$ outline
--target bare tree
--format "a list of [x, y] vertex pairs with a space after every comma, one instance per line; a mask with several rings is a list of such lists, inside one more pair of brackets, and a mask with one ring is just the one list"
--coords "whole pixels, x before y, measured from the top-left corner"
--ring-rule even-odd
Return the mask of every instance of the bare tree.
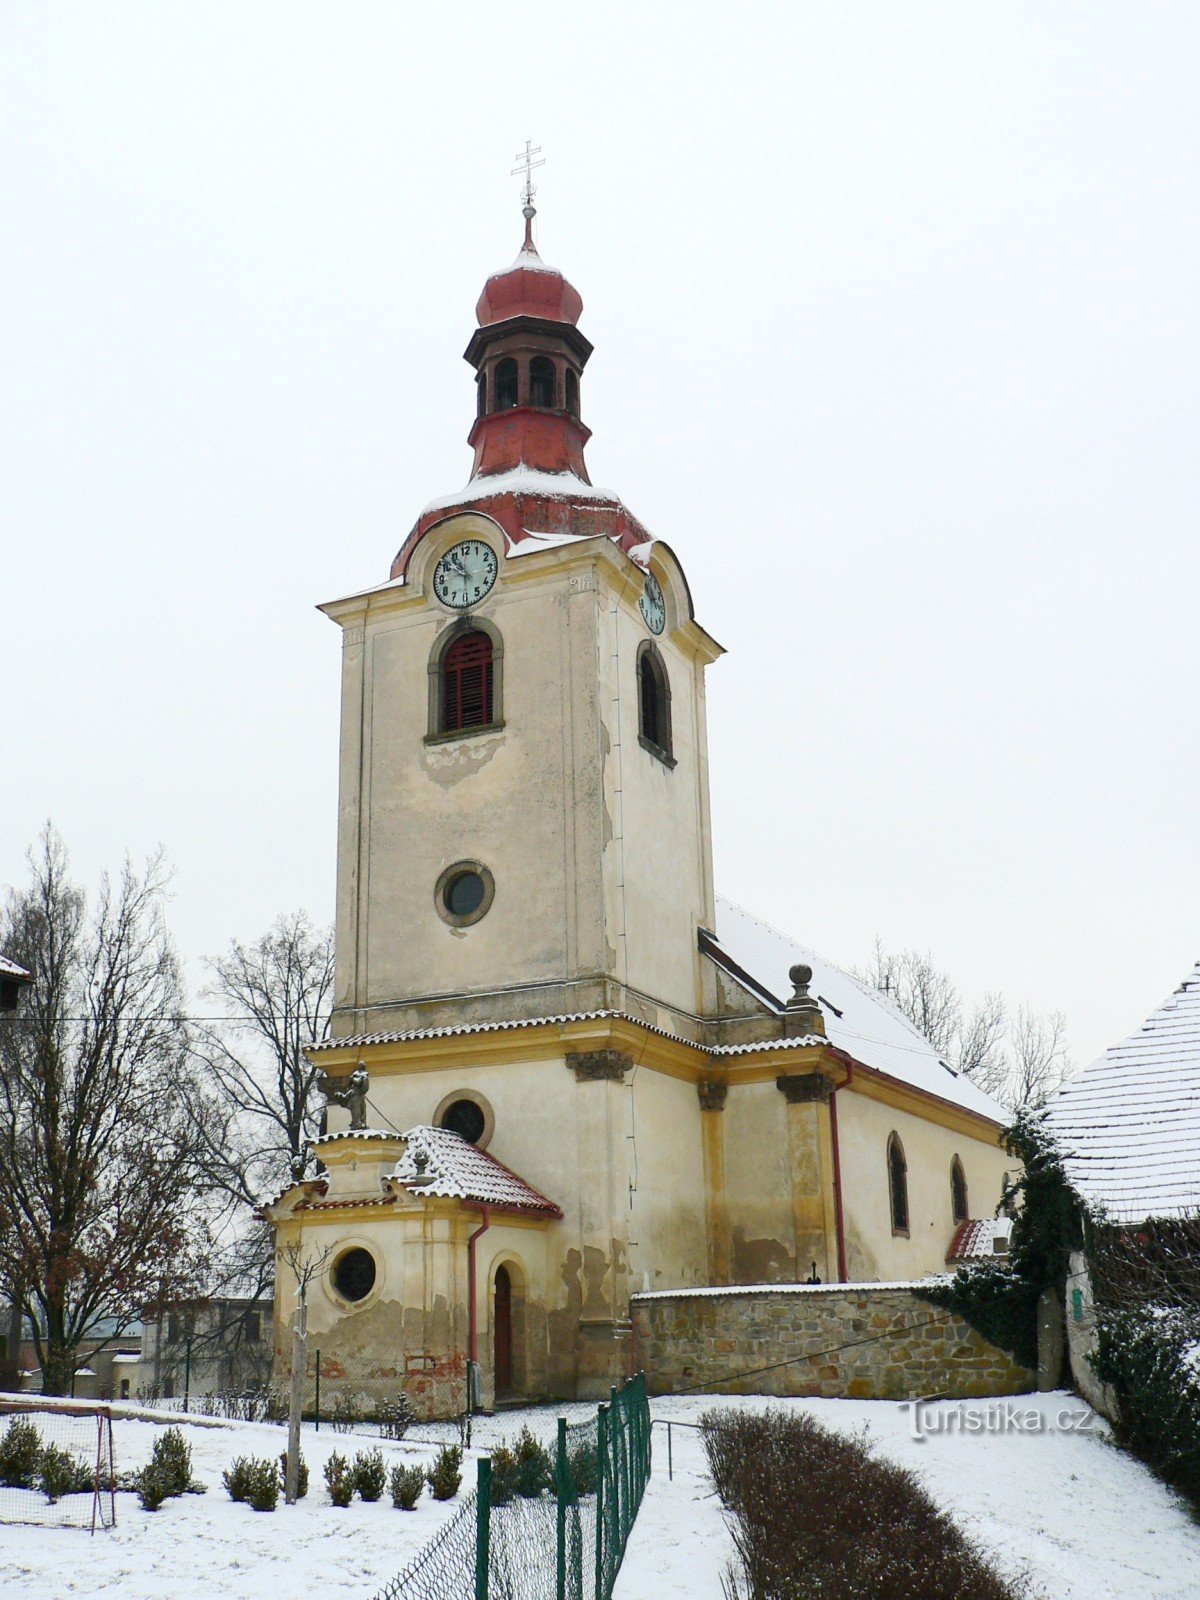
[[207, 963], [213, 979], [206, 993], [228, 1009], [229, 1021], [209, 1029], [203, 1041], [215, 1102], [207, 1121], [210, 1157], [228, 1194], [247, 1205], [254, 1205], [266, 1190], [285, 1181], [295, 1162], [302, 1161], [317, 1126], [321, 1107], [316, 1089], [318, 1071], [304, 1056], [305, 1047], [324, 1038], [328, 1032], [333, 986], [333, 931], [316, 931], [303, 911], [280, 916], [272, 928], [249, 946], [234, 940], [226, 954]]
[[1070, 1071], [1065, 1049], [1065, 1018], [1056, 1012], [1044, 1018], [1020, 1006], [1011, 1022], [1003, 995], [991, 991], [968, 1013], [952, 980], [936, 966], [931, 955], [914, 951], [888, 952], [877, 938], [870, 964], [854, 974], [887, 994], [950, 1064], [1011, 1109], [1040, 1105]]
[[190, 1293], [207, 1254], [204, 1176], [196, 1151], [191, 1106], [195, 1090], [178, 965], [163, 923], [162, 903], [166, 874], [160, 853], [140, 873], [127, 861], [117, 884], [103, 878], [90, 916], [82, 890], [70, 881], [67, 852], [49, 825], [30, 856], [31, 884], [10, 895], [0, 930], [0, 944], [34, 975], [21, 1012], [0, 1022], [0, 1288], [31, 1322], [45, 1393], [68, 1392], [82, 1345], [104, 1323], [119, 1332], [160, 1295]]

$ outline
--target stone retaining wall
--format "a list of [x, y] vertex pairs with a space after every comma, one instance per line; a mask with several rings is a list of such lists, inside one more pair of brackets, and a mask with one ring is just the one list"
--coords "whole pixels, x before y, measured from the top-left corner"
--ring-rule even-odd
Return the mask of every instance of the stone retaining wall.
[[972, 1329], [960, 1316], [921, 1299], [909, 1286], [863, 1285], [770, 1285], [723, 1290], [673, 1291], [633, 1296], [634, 1363], [644, 1369], [652, 1395], [712, 1389], [732, 1393], [897, 1400], [939, 1395], [955, 1398], [988, 1397], [1026, 1391], [1036, 1386], [1036, 1376]]

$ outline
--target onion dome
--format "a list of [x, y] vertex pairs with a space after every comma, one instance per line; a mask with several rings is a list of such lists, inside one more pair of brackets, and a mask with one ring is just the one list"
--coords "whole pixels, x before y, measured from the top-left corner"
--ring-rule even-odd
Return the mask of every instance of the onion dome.
[[515, 317], [530, 317], [575, 326], [583, 310], [582, 297], [559, 271], [543, 262], [532, 239], [532, 207], [527, 207], [525, 240], [517, 258], [509, 268], [489, 277], [475, 308], [479, 327], [488, 327]]

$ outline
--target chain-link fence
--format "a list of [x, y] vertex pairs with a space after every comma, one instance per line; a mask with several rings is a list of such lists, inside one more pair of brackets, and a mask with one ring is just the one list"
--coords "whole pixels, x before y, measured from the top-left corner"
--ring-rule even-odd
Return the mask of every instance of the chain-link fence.
[[609, 1600], [651, 1468], [650, 1419], [643, 1376], [628, 1380], [590, 1419], [571, 1424], [560, 1418], [552, 1451], [523, 1432], [513, 1450], [503, 1445], [479, 1461], [478, 1485], [420, 1555], [382, 1590], [377, 1600], [601, 1600]]
[[115, 1472], [111, 1414], [106, 1406], [48, 1405], [31, 1402], [5, 1401], [0, 1407], [0, 1522], [56, 1526], [111, 1528], [115, 1523]]

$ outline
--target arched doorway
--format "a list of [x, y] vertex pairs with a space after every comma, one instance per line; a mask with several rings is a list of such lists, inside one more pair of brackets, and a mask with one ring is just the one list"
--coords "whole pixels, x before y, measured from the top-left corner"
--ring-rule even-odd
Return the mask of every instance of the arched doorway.
[[501, 1264], [496, 1270], [494, 1282], [493, 1320], [495, 1393], [498, 1398], [507, 1397], [513, 1393], [513, 1343], [512, 1282], [507, 1268]]

